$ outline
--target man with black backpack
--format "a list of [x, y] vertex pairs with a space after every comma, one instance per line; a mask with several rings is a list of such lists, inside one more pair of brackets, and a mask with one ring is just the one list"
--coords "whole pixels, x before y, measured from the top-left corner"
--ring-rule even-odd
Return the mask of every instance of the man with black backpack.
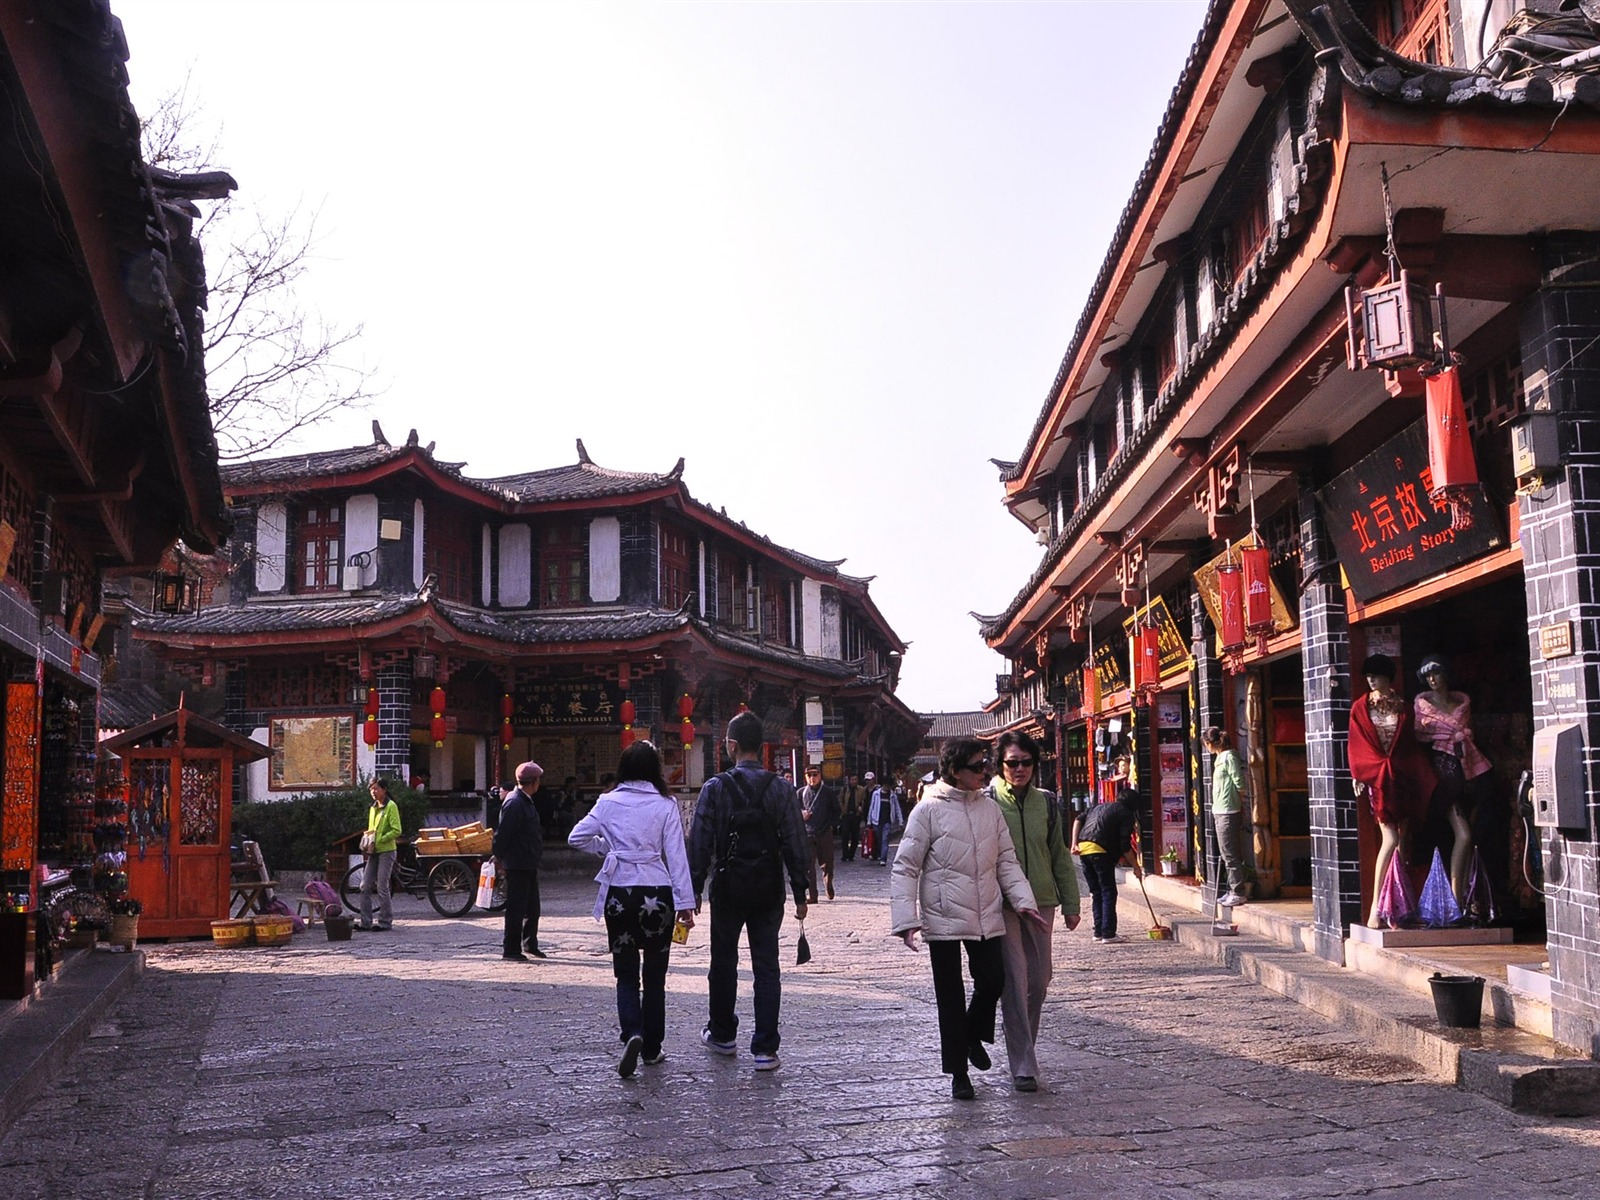
[[710, 879], [709, 1019], [701, 1038], [709, 1050], [722, 1055], [736, 1055], [738, 1019], [735, 1010], [740, 932], [747, 928], [754, 980], [755, 1029], [750, 1044], [756, 1071], [777, 1069], [781, 988], [777, 937], [783, 917], [785, 875], [794, 900], [796, 920], [804, 921], [806, 913], [808, 843], [793, 786], [760, 766], [763, 721], [748, 710], [734, 717], [727, 728], [727, 749], [736, 766], [707, 780], [699, 794], [689, 836], [689, 860], [697, 913], [708, 875]]

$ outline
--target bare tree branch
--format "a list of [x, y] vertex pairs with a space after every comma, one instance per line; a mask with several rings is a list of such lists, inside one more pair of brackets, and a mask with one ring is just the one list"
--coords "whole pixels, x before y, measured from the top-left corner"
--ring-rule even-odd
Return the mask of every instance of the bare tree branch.
[[[317, 212], [294, 208], [285, 216], [275, 216], [225, 200], [214, 203], [204, 214], [198, 234], [207, 252], [208, 298], [204, 347], [212, 416], [222, 460], [248, 458], [273, 449], [298, 432], [347, 410], [363, 408], [377, 395], [372, 371], [349, 361], [363, 326], [342, 327], [326, 321], [303, 301], [297, 290], [315, 257]], [[194, 142], [202, 111], [190, 97], [187, 77], [181, 86], [161, 99], [142, 121], [142, 139], [148, 164], [186, 173], [214, 168], [218, 141], [203, 146]]]

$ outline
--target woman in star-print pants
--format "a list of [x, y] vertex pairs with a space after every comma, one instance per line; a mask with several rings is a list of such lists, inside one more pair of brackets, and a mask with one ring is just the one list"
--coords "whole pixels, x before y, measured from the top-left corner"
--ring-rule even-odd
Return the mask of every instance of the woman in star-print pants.
[[649, 1066], [664, 1061], [665, 985], [675, 918], [692, 927], [694, 903], [681, 817], [676, 801], [668, 794], [657, 749], [649, 740], [640, 740], [625, 749], [618, 764], [618, 782], [572, 830], [568, 842], [576, 848], [604, 855], [594, 916], [604, 920], [617, 984], [617, 1009], [624, 1052], [617, 1069], [624, 1078], [631, 1077], [641, 1056]]

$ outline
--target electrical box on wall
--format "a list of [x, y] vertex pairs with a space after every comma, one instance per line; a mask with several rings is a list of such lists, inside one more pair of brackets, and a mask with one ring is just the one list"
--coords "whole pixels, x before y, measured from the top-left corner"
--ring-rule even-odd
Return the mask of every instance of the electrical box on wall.
[[1577, 723], [1548, 726], [1535, 733], [1532, 760], [1534, 819], [1536, 825], [1547, 828], [1586, 829], [1586, 794], [1582, 729]]

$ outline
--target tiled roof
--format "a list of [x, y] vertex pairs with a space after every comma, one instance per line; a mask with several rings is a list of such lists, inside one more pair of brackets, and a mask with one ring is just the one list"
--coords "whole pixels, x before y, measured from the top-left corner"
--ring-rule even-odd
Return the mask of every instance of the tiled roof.
[[341, 474], [368, 469], [404, 456], [412, 447], [376, 443], [370, 445], [231, 463], [222, 466], [222, 476], [225, 486], [239, 486], [254, 483], [273, 483]]
[[641, 610], [571, 614], [513, 613], [490, 611], [440, 601], [436, 606], [451, 624], [462, 631], [517, 644], [549, 644], [631, 640], [673, 631], [688, 626], [689, 618], [680, 612]]
[[533, 502], [572, 499], [591, 499], [653, 490], [676, 483], [676, 476], [645, 472], [627, 472], [605, 468], [587, 460], [574, 464], [516, 475], [498, 477], [480, 481], [520, 502]]
[[737, 653], [793, 667], [797, 669], [831, 676], [842, 680], [861, 677], [860, 664], [812, 657], [790, 648], [770, 643], [760, 643], [729, 635], [700, 620], [694, 620], [693, 624], [709, 641], [721, 647]]
[[100, 691], [98, 719], [101, 731], [118, 731], [133, 728], [152, 720], [171, 707], [162, 695], [150, 684], [139, 682], [119, 682], [103, 685]]
[[977, 729], [988, 727], [993, 721], [987, 712], [975, 711], [918, 714], [923, 718], [932, 722], [925, 736], [929, 739], [940, 740], [972, 736]]
[[198, 614], [173, 616], [143, 613], [129, 605], [134, 615], [134, 627], [141, 632], [180, 635], [224, 635], [315, 630], [376, 624], [420, 608], [425, 603], [419, 596], [388, 599], [351, 598], [309, 599], [286, 603], [257, 603], [246, 605], [227, 605], [204, 609]]
[[[1517, 30], [1515, 53], [1490, 56], [1478, 68], [1468, 69], [1429, 64], [1400, 56], [1378, 42], [1345, 0], [1286, 0], [1286, 6], [1317, 50], [1335, 56], [1344, 80], [1363, 92], [1396, 102], [1429, 107], [1563, 108], [1575, 101], [1590, 108], [1600, 104], [1600, 64], [1593, 61], [1557, 70], [1553, 63], [1570, 49], [1597, 44], [1594, 28], [1584, 17], [1538, 13], [1525, 14], [1526, 27]], [[1547, 44], [1543, 63], [1538, 48], [1540, 33]]]

